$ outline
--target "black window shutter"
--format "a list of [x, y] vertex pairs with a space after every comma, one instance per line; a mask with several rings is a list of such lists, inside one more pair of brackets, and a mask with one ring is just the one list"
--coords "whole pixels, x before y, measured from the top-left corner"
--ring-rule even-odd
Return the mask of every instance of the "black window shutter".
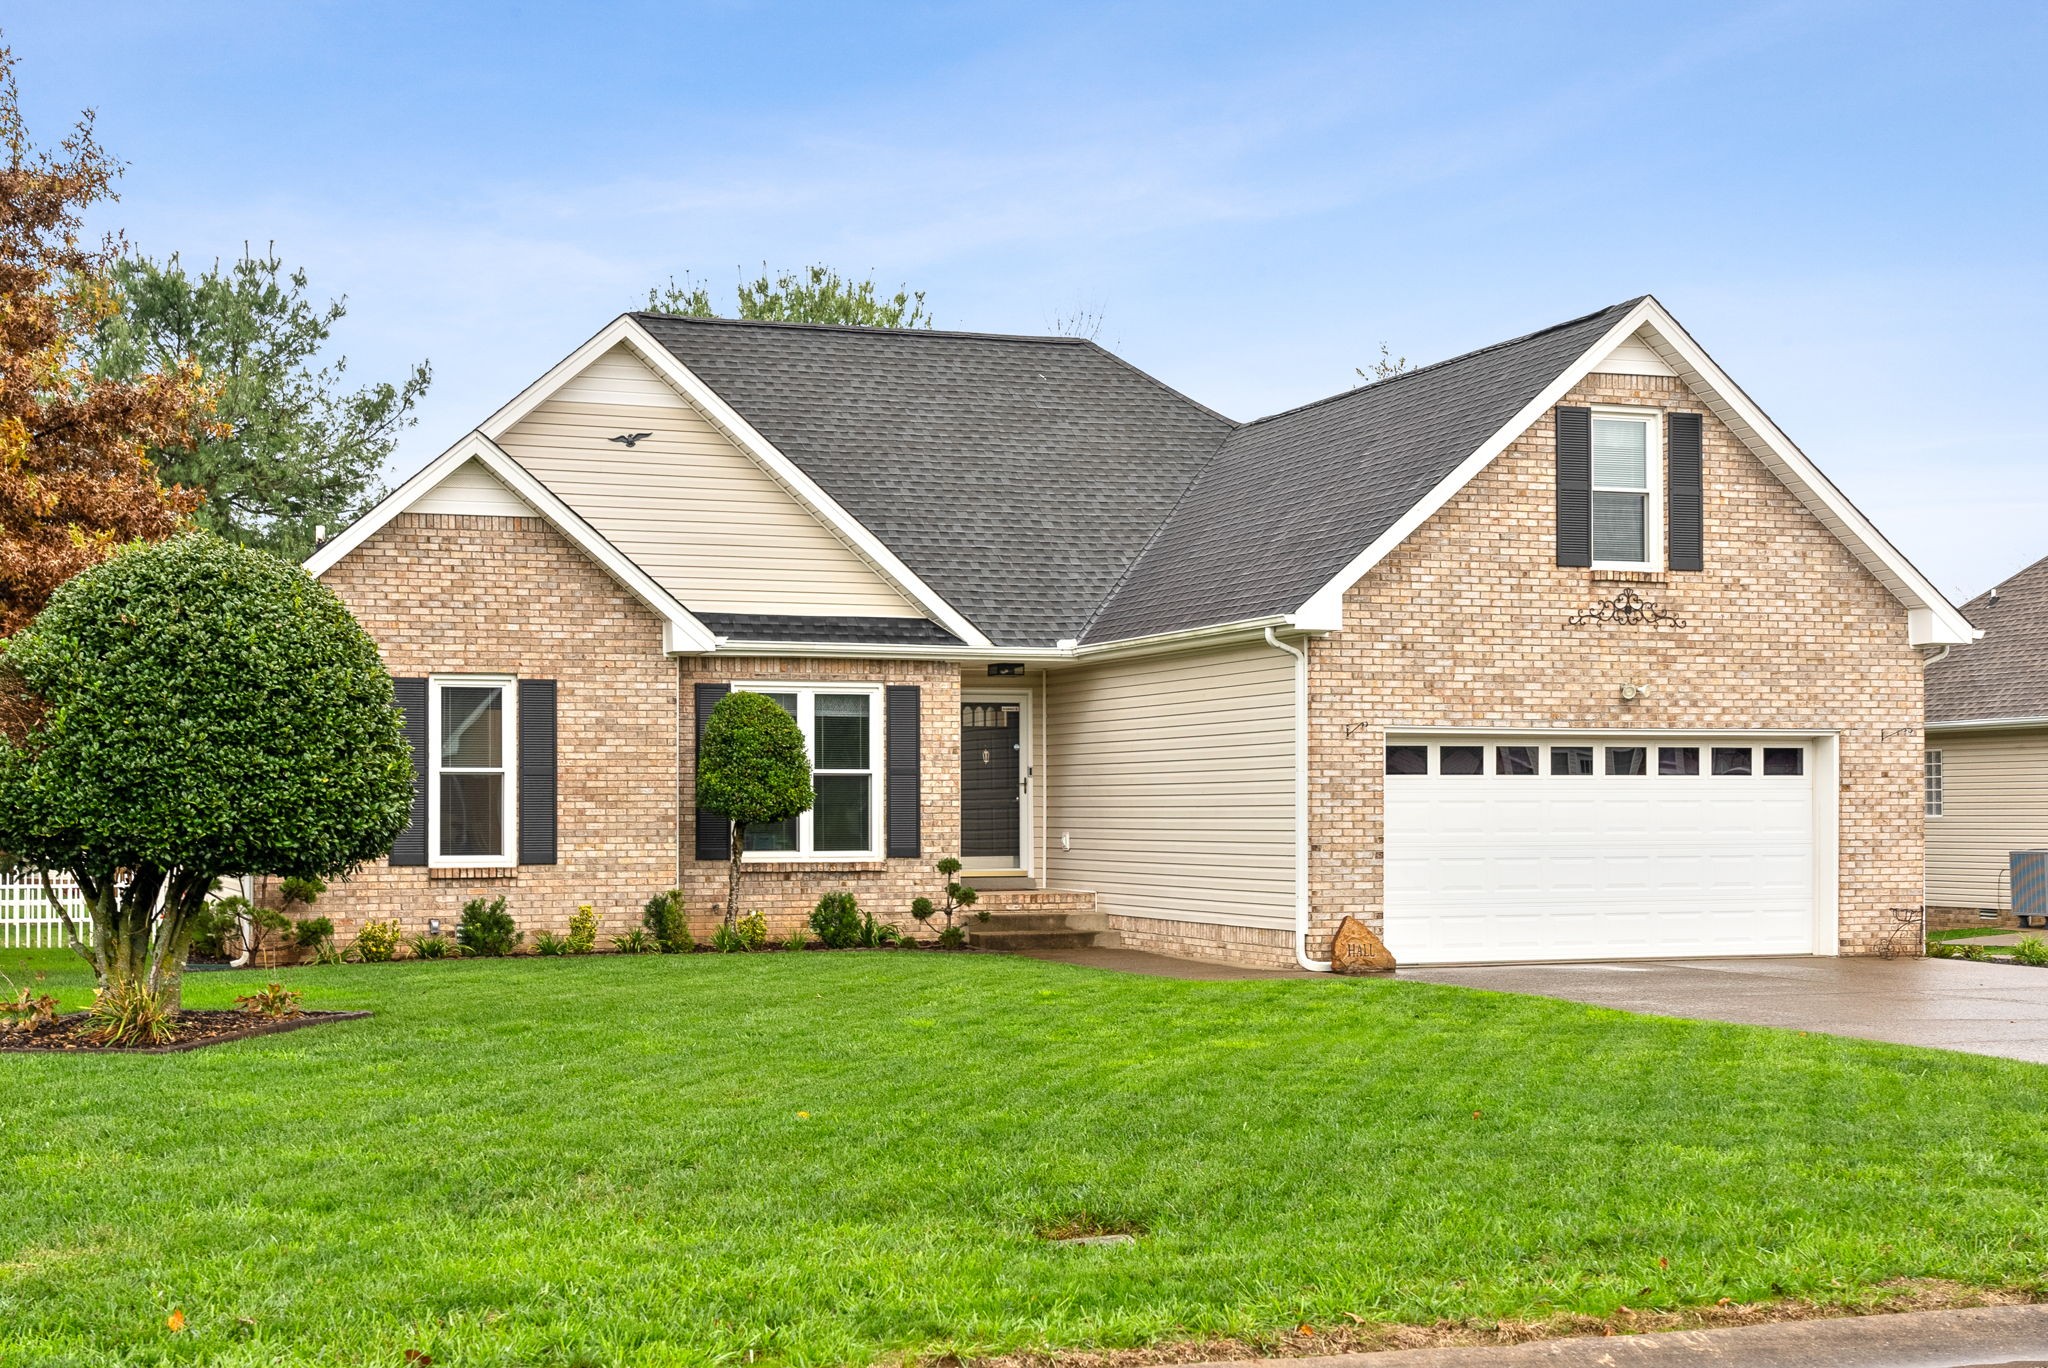
[[921, 689], [916, 686], [888, 686], [885, 691], [885, 782], [885, 855], [890, 858], [917, 858], [921, 856], [921, 735]]
[[412, 804], [408, 823], [395, 840], [389, 856], [391, 866], [425, 866], [428, 862], [428, 815], [427, 795], [428, 773], [428, 681], [423, 678], [395, 678], [393, 682], [396, 703], [404, 715], [403, 731], [411, 753], [413, 772]]
[[517, 716], [518, 744], [518, 863], [522, 865], [551, 865], [557, 863], [557, 682], [552, 680], [522, 678], [518, 681]]
[[[695, 855], [698, 860], [729, 860], [731, 856], [731, 825], [721, 814], [695, 810]], [[730, 691], [730, 686], [723, 684], [698, 683], [694, 690], [696, 751], [700, 756], [705, 727], [712, 710]], [[694, 795], [695, 775], [689, 776], [690, 791]]]
[[1555, 409], [1556, 461], [1556, 563], [1563, 567], [1590, 567], [1592, 563], [1591, 532], [1591, 409], [1561, 406]]
[[1673, 412], [1668, 417], [1667, 464], [1669, 568], [1675, 571], [1703, 571], [1703, 415], [1696, 413]]

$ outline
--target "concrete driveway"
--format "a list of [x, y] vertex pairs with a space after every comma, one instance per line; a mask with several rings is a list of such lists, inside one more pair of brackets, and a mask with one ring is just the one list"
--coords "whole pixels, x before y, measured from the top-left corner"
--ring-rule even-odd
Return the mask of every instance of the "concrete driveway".
[[1549, 997], [1650, 1014], [1796, 1029], [2048, 1063], [2048, 969], [1953, 960], [1796, 957], [1401, 969], [1400, 978]]

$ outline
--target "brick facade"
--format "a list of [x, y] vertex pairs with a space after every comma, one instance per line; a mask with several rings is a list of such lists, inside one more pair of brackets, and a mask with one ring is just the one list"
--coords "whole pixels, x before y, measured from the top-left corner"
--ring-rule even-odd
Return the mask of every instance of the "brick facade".
[[[1840, 928], [1843, 953], [1872, 953], [1893, 925], [1893, 909], [1921, 902], [1922, 661], [1907, 639], [1906, 610], [1710, 412], [1704, 422], [1705, 571], [1635, 576], [1639, 592], [1676, 610], [1686, 627], [1567, 626], [1566, 617], [1622, 587], [1612, 576], [1555, 565], [1554, 423], [1547, 414], [1348, 593], [1343, 630], [1310, 643], [1312, 951], [1324, 953], [1336, 923], [1348, 912], [1379, 926], [1382, 888], [1381, 777], [1386, 732], [1416, 726], [1687, 729], [1806, 729], [1840, 732]], [[1594, 375], [1562, 402], [1705, 410], [1677, 379]], [[1624, 681], [1649, 684], [1647, 696], [1623, 703], [1617, 687]]]
[[1118, 933], [1122, 947], [1177, 957], [1271, 969], [1296, 969], [1293, 932], [1269, 928], [1236, 926], [1121, 915], [1107, 917], [1109, 928]]
[[343, 943], [368, 919], [398, 918], [409, 936], [437, 917], [451, 935], [466, 900], [501, 895], [525, 931], [563, 933], [579, 902], [595, 905], [605, 937], [638, 925], [645, 900], [667, 887], [683, 887], [695, 933], [707, 936], [723, 914], [727, 865], [695, 860], [690, 792], [695, 766], [694, 684], [701, 681], [862, 682], [921, 686], [923, 859], [750, 866], [741, 893], [747, 907], [763, 910], [778, 937], [801, 925], [822, 892], [850, 888], [878, 918], [910, 925], [909, 900], [935, 891], [931, 864], [958, 844], [958, 669], [950, 663], [666, 657], [659, 619], [542, 519], [407, 513], [393, 520], [323, 577], [370, 632], [395, 676], [465, 673], [515, 675], [558, 680], [558, 864], [507, 869], [432, 869], [375, 862], [322, 897], [317, 911], [333, 918]]
[[502, 895], [524, 929], [564, 932], [579, 902], [594, 904], [606, 935], [636, 924], [645, 900], [676, 882], [678, 809], [675, 783], [679, 708], [675, 664], [664, 654], [661, 620], [542, 519], [405, 513], [393, 520], [323, 576], [369, 631], [394, 676], [476, 673], [555, 679], [558, 683], [558, 864], [470, 871], [372, 864], [325, 894], [317, 911], [333, 918], [343, 944], [366, 920], [397, 918], [408, 935], [422, 932], [433, 917], [452, 935], [464, 901]]

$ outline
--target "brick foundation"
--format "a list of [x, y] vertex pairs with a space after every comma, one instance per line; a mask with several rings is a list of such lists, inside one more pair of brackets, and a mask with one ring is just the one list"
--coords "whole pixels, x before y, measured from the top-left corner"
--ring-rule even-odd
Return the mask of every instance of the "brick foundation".
[[2001, 927], [2015, 930], [2018, 926], [2018, 920], [2010, 910], [1998, 908], [1996, 917], [1987, 918], [1982, 916], [1979, 909], [1930, 905], [1927, 909], [1927, 930], [1932, 931]]
[[1291, 931], [1116, 915], [1108, 917], [1109, 928], [1118, 933], [1125, 948], [1191, 959], [1277, 969], [1297, 969]]

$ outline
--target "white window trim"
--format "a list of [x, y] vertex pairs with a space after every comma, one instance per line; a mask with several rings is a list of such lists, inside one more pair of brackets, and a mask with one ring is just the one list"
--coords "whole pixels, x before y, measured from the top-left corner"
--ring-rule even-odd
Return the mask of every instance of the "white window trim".
[[814, 810], [807, 810], [798, 817], [800, 849], [796, 851], [743, 852], [742, 863], [781, 864], [823, 864], [878, 861], [883, 859], [883, 831], [886, 814], [883, 713], [884, 685], [827, 681], [773, 680], [734, 683], [733, 692], [796, 694], [798, 702], [797, 722], [804, 736], [807, 756], [813, 766], [813, 774], [858, 773], [862, 771], [819, 770], [815, 767], [816, 751], [814, 698], [819, 694], [860, 694], [869, 696], [869, 740], [870, 816], [868, 849], [856, 851], [812, 851]]
[[1929, 747], [1923, 751], [1923, 817], [1929, 819], [1941, 819], [1945, 814], [1945, 758], [1943, 748]]
[[[1633, 407], [1596, 405], [1590, 410], [1593, 421], [1641, 421], [1647, 429], [1645, 446], [1647, 489], [1642, 491], [1645, 499], [1644, 520], [1644, 558], [1640, 561], [1611, 561], [1594, 559], [1592, 569], [1641, 572], [1665, 569], [1665, 460], [1662, 410]], [[1589, 540], [1597, 546], [1596, 516], [1591, 506], [1596, 500], [1589, 500]], [[1610, 492], [1639, 492], [1606, 486]], [[1604, 488], [1596, 483], [1590, 487], [1595, 494]]]
[[[517, 677], [508, 675], [437, 675], [429, 677], [428, 700], [428, 865], [437, 868], [479, 868], [516, 867], [518, 858], [517, 805]], [[504, 778], [501, 826], [506, 848], [501, 856], [444, 856], [440, 851], [441, 820], [442, 690], [451, 687], [495, 686], [502, 689], [501, 755]]]

